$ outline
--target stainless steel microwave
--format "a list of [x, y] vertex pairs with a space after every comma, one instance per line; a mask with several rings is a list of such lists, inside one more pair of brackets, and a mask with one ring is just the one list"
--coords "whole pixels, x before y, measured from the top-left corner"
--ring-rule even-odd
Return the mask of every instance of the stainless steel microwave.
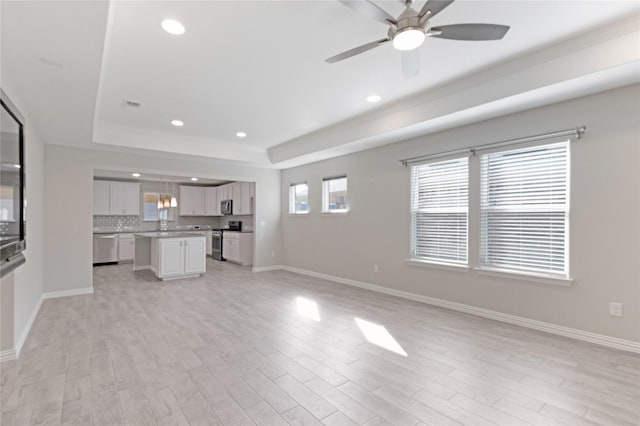
[[231, 215], [233, 214], [232, 207], [232, 200], [225, 200], [221, 201], [221, 214], [226, 215]]

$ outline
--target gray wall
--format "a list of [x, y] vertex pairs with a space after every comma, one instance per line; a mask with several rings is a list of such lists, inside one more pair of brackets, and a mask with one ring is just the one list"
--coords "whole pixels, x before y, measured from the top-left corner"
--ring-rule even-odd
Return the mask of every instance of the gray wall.
[[[44, 207], [43, 144], [41, 136], [36, 131], [37, 124], [30, 112], [27, 105], [22, 100], [12, 89], [12, 83], [4, 72], [2, 78], [2, 87], [25, 118], [25, 140], [26, 162], [25, 166], [27, 190], [27, 248], [24, 254], [27, 261], [11, 274], [3, 279], [1, 285], [2, 308], [0, 322], [2, 320], [0, 349], [4, 350], [16, 348], [16, 344], [21, 345], [26, 337], [27, 325], [41, 299], [43, 291], [44, 239]], [[4, 333], [9, 324], [13, 324], [13, 333]]]
[[[263, 267], [281, 263], [281, 226], [280, 201], [281, 173], [277, 170], [214, 163], [204, 160], [171, 159], [166, 157], [137, 154], [126, 154], [96, 150], [72, 148], [53, 145], [45, 145], [46, 201], [48, 208], [45, 224], [46, 231], [45, 246], [46, 257], [45, 266], [45, 291], [75, 290], [92, 287], [93, 176], [95, 170], [136, 171], [142, 173], [188, 176], [196, 175], [201, 177], [234, 181], [256, 181], [255, 215], [256, 227], [255, 231], [254, 266]], [[64, 245], [64, 250], [59, 249]]]
[[[451, 130], [404, 142], [282, 171], [283, 265], [374, 284], [633, 341], [640, 341], [640, 135], [640, 84]], [[464, 272], [406, 265], [410, 250], [409, 171], [397, 159], [587, 125], [586, 136], [571, 145], [571, 164], [570, 265], [574, 283], [569, 287], [481, 275], [473, 271]], [[331, 216], [321, 214], [321, 178], [344, 173], [348, 174], [348, 196], [350, 211], [347, 215]], [[288, 216], [288, 184], [308, 180], [310, 187], [310, 214], [305, 216]], [[608, 315], [609, 301], [625, 302], [624, 318], [614, 318]], [[473, 259], [477, 246], [477, 236], [470, 235], [470, 254]], [[478, 224], [477, 214], [471, 214], [470, 222]], [[379, 274], [373, 271], [373, 264], [379, 264]]]

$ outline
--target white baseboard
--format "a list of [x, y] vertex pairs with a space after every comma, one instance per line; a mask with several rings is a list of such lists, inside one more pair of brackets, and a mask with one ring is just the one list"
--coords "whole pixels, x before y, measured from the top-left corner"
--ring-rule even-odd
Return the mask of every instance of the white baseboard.
[[272, 266], [254, 267], [252, 268], [252, 272], [265, 272], [269, 271], [285, 269], [283, 265], [270, 265]]
[[23, 346], [28, 336], [30, 331], [39, 311], [43, 301], [43, 295], [41, 295], [33, 310], [28, 319], [27, 323], [15, 344], [15, 354], [17, 360], [21, 352]]
[[15, 360], [17, 359], [17, 354], [15, 349], [10, 349], [6, 350], [0, 351], [0, 362]]
[[93, 294], [94, 292], [93, 286], [87, 288], [83, 288], [68, 290], [48, 292], [43, 293], [43, 299], [50, 299], [71, 296], [84, 295], [89, 294]]
[[0, 352], [0, 362], [14, 360], [18, 358], [42, 304], [45, 299], [51, 299], [55, 298], [80, 295], [91, 294], [94, 292], [92, 287], [90, 288], [85, 288], [61, 291], [47, 292], [43, 293], [34, 308], [19, 338], [15, 344], [15, 348], [6, 350]]
[[283, 265], [282, 269], [291, 272], [314, 277], [378, 292], [428, 304], [503, 322], [550, 333], [635, 353], [640, 353], [640, 342], [622, 339], [572, 328], [495, 311], [413, 293], [350, 279]]

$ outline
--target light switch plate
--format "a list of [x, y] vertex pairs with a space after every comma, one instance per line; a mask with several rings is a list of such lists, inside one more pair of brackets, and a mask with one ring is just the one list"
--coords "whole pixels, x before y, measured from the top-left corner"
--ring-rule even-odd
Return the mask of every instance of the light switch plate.
[[609, 312], [610, 316], [618, 317], [622, 317], [623, 315], [623, 305], [622, 303], [614, 302], [610, 302], [609, 307]]

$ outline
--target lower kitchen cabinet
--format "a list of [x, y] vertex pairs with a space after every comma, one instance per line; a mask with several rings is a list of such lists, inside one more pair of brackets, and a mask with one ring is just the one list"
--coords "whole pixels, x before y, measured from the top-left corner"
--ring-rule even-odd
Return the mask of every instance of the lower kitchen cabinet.
[[243, 265], [252, 265], [253, 257], [253, 233], [248, 233], [225, 231], [223, 235], [223, 256], [225, 260]]
[[166, 238], [158, 239], [158, 264], [155, 272], [159, 278], [166, 279], [166, 278], [190, 276], [206, 272], [206, 238], [200, 237], [195, 237], [191, 238]]
[[134, 256], [135, 248], [135, 239], [133, 234], [119, 234], [118, 237], [118, 261], [128, 261], [133, 260]]

